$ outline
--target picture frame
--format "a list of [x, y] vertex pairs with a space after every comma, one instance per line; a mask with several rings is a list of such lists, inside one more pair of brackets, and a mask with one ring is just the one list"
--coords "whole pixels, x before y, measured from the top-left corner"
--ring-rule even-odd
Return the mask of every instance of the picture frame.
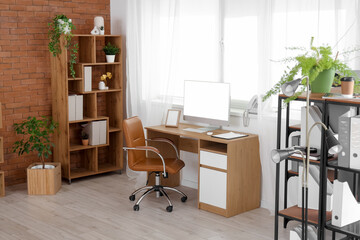
[[180, 114], [181, 116], [181, 110], [172, 109], [168, 109], [167, 115], [165, 123], [165, 127], [172, 127], [177, 128], [179, 124]]

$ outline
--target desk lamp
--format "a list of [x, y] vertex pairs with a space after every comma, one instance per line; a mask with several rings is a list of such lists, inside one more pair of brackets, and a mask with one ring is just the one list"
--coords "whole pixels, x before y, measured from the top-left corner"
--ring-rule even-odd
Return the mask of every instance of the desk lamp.
[[[289, 97], [295, 94], [298, 87], [303, 80], [306, 79], [306, 161], [304, 161], [304, 156], [302, 155], [304, 167], [306, 170], [306, 174], [303, 170], [302, 183], [302, 239], [307, 239], [307, 233], [308, 211], [308, 183], [309, 169], [310, 159], [309, 161], [310, 153], [310, 135], [312, 130], [316, 125], [320, 125], [324, 128], [325, 132], [325, 140], [330, 154], [335, 154], [341, 152], [342, 147], [338, 141], [334, 136], [333, 132], [327, 128], [325, 124], [321, 122], [317, 122], [312, 125], [309, 130], [309, 110], [310, 104], [309, 97], [310, 99], [309, 84], [309, 77], [305, 75], [305, 77], [284, 83], [281, 87], [282, 91], [285, 95]], [[295, 150], [293, 149], [278, 150], [274, 149], [272, 152], [272, 160], [277, 163], [293, 154]], [[304, 198], [305, 200], [305, 208], [304, 205]], [[305, 217], [304, 214], [304, 208], [305, 210]]]

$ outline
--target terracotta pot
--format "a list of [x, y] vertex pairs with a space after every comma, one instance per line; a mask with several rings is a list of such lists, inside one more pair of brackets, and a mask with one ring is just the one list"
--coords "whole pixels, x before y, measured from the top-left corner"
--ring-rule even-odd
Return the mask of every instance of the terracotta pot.
[[89, 144], [89, 139], [82, 139], [82, 143], [85, 147], [86, 146]]
[[354, 78], [352, 77], [344, 77], [342, 78], [341, 79], [341, 91], [343, 96], [348, 97], [353, 97], [354, 83]]

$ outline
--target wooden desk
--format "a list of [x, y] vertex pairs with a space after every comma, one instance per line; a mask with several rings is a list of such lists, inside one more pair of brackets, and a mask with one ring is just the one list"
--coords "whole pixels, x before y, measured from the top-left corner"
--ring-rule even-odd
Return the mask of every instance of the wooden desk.
[[[259, 141], [257, 135], [251, 134], [247, 137], [230, 140], [226, 140], [212, 137], [204, 133], [197, 133], [182, 130], [185, 128], [197, 128], [197, 126], [186, 124], [180, 124], [178, 128], [171, 128], [163, 126], [146, 127], [147, 133], [147, 138], [164, 137], [171, 139], [177, 145], [178, 149], [199, 154], [198, 174], [198, 208], [228, 217], [260, 207], [260, 192], [261, 170], [259, 151]], [[175, 153], [172, 149], [162, 143], [152, 142], [151, 145], [156, 147], [167, 157], [173, 157]], [[224, 130], [215, 130], [214, 134], [229, 132]], [[173, 179], [171, 184], [177, 181]]]

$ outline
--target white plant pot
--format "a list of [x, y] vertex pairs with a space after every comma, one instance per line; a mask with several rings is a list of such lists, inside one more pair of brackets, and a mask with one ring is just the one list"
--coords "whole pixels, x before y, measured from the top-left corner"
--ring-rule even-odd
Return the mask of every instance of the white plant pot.
[[104, 30], [100, 30], [100, 35], [105, 35], [105, 31]]
[[106, 59], [108, 63], [113, 63], [115, 60], [115, 55], [106, 55]]
[[[42, 169], [43, 167], [42, 163], [41, 165], [36, 165], [31, 167], [31, 169]], [[47, 164], [44, 165], [45, 169], [51, 169], [55, 168], [55, 166]]]

